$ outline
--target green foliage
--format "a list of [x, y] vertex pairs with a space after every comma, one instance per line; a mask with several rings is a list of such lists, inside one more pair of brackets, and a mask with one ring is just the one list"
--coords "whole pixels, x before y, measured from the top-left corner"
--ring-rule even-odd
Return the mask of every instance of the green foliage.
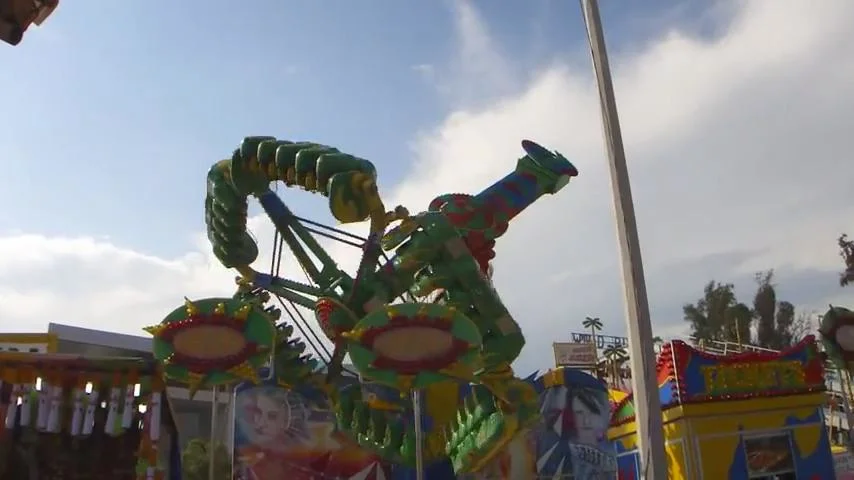
[[620, 372], [623, 366], [629, 359], [627, 351], [624, 347], [613, 345], [608, 345], [603, 351], [603, 355], [606, 360], [606, 367], [608, 370], [614, 384], [619, 384], [621, 380]]
[[703, 296], [693, 304], [687, 304], [683, 306], [683, 315], [685, 320], [691, 324], [692, 337], [698, 340], [713, 340], [737, 342], [749, 340], [749, 314], [747, 323], [744, 319], [745, 310], [749, 311], [748, 307], [738, 302], [732, 284], [724, 284], [711, 280], [704, 288]]
[[838, 238], [838, 244], [840, 251], [840, 255], [843, 259], [845, 266], [845, 271], [840, 274], [840, 285], [845, 286], [853, 282], [854, 282], [854, 241], [849, 240], [848, 235], [844, 234]]
[[[209, 454], [210, 442], [205, 439], [199, 439], [198, 438], [190, 441], [182, 453], [182, 480], [209, 480], [209, 462], [210, 458]], [[217, 444], [215, 448], [214, 459], [214, 480], [230, 480], [232, 477], [231, 454], [225, 446], [221, 444]]]
[[756, 273], [755, 279], [757, 284], [757, 288], [753, 302], [753, 309], [754, 317], [757, 323], [757, 343], [762, 346], [773, 348], [777, 342], [775, 324], [775, 315], [777, 306], [777, 302], [775, 286], [772, 282], [773, 278], [773, 271]]
[[[713, 340], [752, 344], [767, 348], [782, 349], [800, 340], [810, 329], [810, 318], [806, 313], [797, 314], [794, 305], [787, 301], [778, 301], [776, 287], [773, 282], [774, 270], [756, 273], [756, 290], [754, 294], [752, 308], [746, 304], [738, 301], [733, 284], [719, 283], [713, 280], [706, 284], [702, 297], [692, 304], [683, 305], [684, 320], [690, 324], [692, 337], [696, 340]], [[756, 339], [751, 339], [751, 325], [756, 325]]]
[[589, 329], [595, 333], [595, 331], [601, 331], [603, 324], [599, 318], [600, 317], [586, 317], [582, 324], [583, 328]]
[[750, 343], [751, 337], [750, 325], [752, 321], [753, 313], [749, 307], [743, 303], [738, 302], [731, 306], [726, 313], [726, 324], [729, 328], [728, 338], [735, 338], [737, 343]]
[[782, 301], [778, 303], [775, 322], [776, 331], [775, 340], [778, 344], [778, 348], [783, 348], [799, 340], [793, 337], [797, 333], [792, 330], [795, 325], [796, 315], [795, 308], [793, 304], [787, 301]]

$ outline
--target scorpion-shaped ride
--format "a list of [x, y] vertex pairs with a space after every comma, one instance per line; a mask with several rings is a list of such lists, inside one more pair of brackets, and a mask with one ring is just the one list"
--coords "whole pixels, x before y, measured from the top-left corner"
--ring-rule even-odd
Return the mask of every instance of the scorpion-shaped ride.
[[[494, 289], [489, 275], [495, 240], [507, 231], [509, 221], [543, 195], [557, 193], [578, 172], [566, 158], [528, 140], [521, 142], [526, 155], [518, 160], [516, 170], [477, 195], [447, 194], [435, 198], [424, 212], [412, 216], [403, 206], [387, 211], [376, 187], [376, 171], [372, 163], [320, 144], [281, 141], [271, 137], [248, 137], [228, 160], [217, 162], [207, 174], [206, 227], [215, 255], [224, 266], [238, 270], [238, 292], [234, 297], [189, 301], [149, 331], [155, 336], [155, 355], [163, 361], [165, 376], [190, 383], [193, 390], [204, 384], [230, 384], [248, 378], [258, 382], [258, 369], [272, 358], [271, 371], [281, 387], [322, 393], [332, 400], [340, 431], [391, 461], [411, 464], [416, 460], [414, 428], [387, 406], [364, 400], [360, 388], [341, 388], [336, 379], [346, 353], [363, 378], [407, 393], [416, 388], [430, 397], [460, 403], [443, 418], [433, 418], [433, 427], [426, 435], [424, 453], [427, 461], [449, 456], [457, 473], [476, 471], [538, 417], [536, 394], [530, 384], [514, 376], [511, 366], [525, 344], [523, 334]], [[354, 277], [339, 269], [311, 232], [270, 187], [276, 181], [327, 196], [332, 215], [343, 224], [370, 220], [370, 232], [362, 246], [362, 257]], [[277, 230], [280, 245], [286, 245], [311, 280], [311, 285], [280, 277], [275, 268], [269, 275], [251, 268], [259, 253], [255, 239], [247, 232], [247, 198], [256, 197]], [[306, 344], [293, 337], [293, 325], [279, 321], [281, 309], [265, 306], [271, 295], [313, 311], [322, 330], [336, 349], [326, 373], [305, 350]], [[463, 400], [454, 393], [462, 385], [468, 390]], [[409, 301], [395, 301], [408, 295]]]

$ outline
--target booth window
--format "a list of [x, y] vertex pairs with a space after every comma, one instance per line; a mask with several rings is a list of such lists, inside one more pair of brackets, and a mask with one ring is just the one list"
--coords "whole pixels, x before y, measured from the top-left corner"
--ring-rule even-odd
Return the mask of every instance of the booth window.
[[748, 478], [754, 480], [796, 480], [791, 438], [789, 432], [743, 438], [743, 442], [748, 464]]

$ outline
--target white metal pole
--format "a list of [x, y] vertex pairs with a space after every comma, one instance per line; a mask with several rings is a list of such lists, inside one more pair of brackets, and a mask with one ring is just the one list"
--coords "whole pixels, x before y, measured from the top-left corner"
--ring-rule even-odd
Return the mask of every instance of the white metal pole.
[[668, 466], [664, 443], [661, 407], [658, 390], [653, 337], [634, 208], [612, 81], [597, 0], [580, 0], [589, 41], [594, 70], [599, 90], [604, 132], [607, 148], [622, 266], [632, 377], [636, 416], [636, 429], [641, 479], [656, 480], [668, 478]]
[[422, 416], [421, 393], [419, 389], [412, 390], [412, 400], [414, 420], [415, 436], [416, 446], [415, 444], [416, 462], [416, 480], [424, 480], [423, 438], [422, 425]]
[[215, 473], [214, 468], [216, 447], [217, 443], [217, 436], [218, 412], [219, 408], [218, 401], [218, 386], [214, 385], [212, 388], [212, 402], [210, 435], [209, 450], [209, 480], [215, 480]]

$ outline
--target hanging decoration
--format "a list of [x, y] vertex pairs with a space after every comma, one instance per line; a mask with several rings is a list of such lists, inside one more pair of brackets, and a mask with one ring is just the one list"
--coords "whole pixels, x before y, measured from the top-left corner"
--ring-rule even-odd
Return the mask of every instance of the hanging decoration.
[[175, 431], [171, 416], [162, 412], [165, 401], [161, 396], [163, 384], [157, 363], [131, 358], [87, 358], [71, 355], [0, 352], [0, 392], [8, 392], [8, 397], [0, 394], [0, 439], [12, 447], [11, 453], [0, 458], [0, 478], [45, 478], [60, 479], [83, 478], [107, 478], [119, 480], [162, 480], [166, 478], [168, 458], [149, 453], [158, 449], [161, 437], [157, 436], [162, 428], [169, 432], [168, 440], [175, 440]]

